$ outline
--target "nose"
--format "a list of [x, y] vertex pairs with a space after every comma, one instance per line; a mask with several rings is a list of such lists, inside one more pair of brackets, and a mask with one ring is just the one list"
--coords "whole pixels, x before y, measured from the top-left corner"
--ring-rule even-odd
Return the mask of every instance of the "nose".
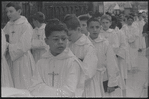
[[63, 43], [63, 40], [61, 39], [59, 39], [59, 43]]

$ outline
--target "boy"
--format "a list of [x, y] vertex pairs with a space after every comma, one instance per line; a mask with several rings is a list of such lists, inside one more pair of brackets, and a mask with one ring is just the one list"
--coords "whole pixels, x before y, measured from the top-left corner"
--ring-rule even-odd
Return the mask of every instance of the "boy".
[[90, 18], [86, 15], [81, 15], [78, 17], [81, 25], [81, 32], [87, 36], [89, 36], [89, 34], [87, 30], [87, 20]]
[[67, 29], [66, 25], [56, 20], [51, 19], [47, 24], [45, 28], [45, 37], [46, 35], [45, 41], [48, 46], [49, 44], [50, 49], [45, 53], [43, 54], [42, 58], [38, 61], [36, 66], [37, 66], [36, 72], [34, 75], [32, 84], [29, 89], [32, 95], [36, 97], [73, 97], [75, 93], [76, 88], [80, 71], [79, 62], [76, 57], [67, 46], [67, 37], [68, 39], [67, 33]]
[[2, 68], [1, 72], [2, 70], [1, 77], [1, 87], [14, 87], [13, 84], [12, 77], [10, 71], [10, 69], [5, 58], [5, 54], [7, 49], [7, 44], [4, 32], [2, 31], [4, 30], [1, 30], [2, 42], [2, 48], [1, 52], [2, 50], [1, 55], [1, 70]]
[[38, 12], [36, 13], [32, 16], [32, 20], [33, 24], [35, 27], [34, 31], [33, 29], [32, 44], [32, 52], [35, 62], [36, 64], [37, 62], [40, 58], [41, 58], [42, 54], [46, 52], [46, 45], [44, 40], [45, 36], [44, 30], [46, 25], [44, 22], [45, 18], [44, 14], [42, 12]]
[[127, 64], [128, 62], [128, 66], [127, 69], [130, 71], [132, 68], [137, 67], [138, 54], [137, 39], [139, 38], [139, 34], [137, 34], [137, 30], [135, 26], [133, 25], [132, 24], [134, 20], [132, 16], [128, 16], [127, 19], [127, 24], [122, 30], [124, 31], [126, 38], [126, 43], [128, 46], [127, 45], [128, 49], [127, 47], [129, 54], [128, 52], [129, 56], [128, 59], [129, 57]]
[[101, 22], [102, 28], [100, 32], [100, 35], [105, 38], [108, 39], [108, 40], [114, 51], [116, 54], [116, 50], [117, 50], [119, 46], [118, 37], [115, 31], [114, 30], [109, 28], [110, 27], [112, 23], [111, 24], [112, 21], [110, 20], [112, 20], [110, 16], [108, 15], [103, 15], [101, 18]]
[[[94, 46], [93, 45], [88, 38], [88, 37], [81, 33], [81, 31], [80, 24], [78, 19], [75, 15], [71, 14], [67, 14], [64, 19], [64, 23], [66, 23], [68, 30], [68, 32], [70, 44], [69, 46], [71, 50], [76, 57], [82, 61], [83, 67], [81, 72], [81, 76], [79, 80], [80, 80], [78, 85], [77, 88], [76, 93], [76, 97], [81, 96], [82, 96], [82, 92], [84, 97], [94, 97], [96, 96], [93, 90], [95, 86], [93, 86], [93, 79], [92, 79], [96, 72], [98, 59], [97, 58]], [[98, 93], [97, 97], [101, 97], [101, 95], [102, 94]], [[84, 94], [83, 92], [84, 90]]]
[[[118, 74], [119, 70], [115, 59], [115, 55], [112, 48], [109, 43], [105, 38], [103, 38], [99, 35], [100, 33], [101, 25], [98, 19], [96, 18], [90, 18], [87, 22], [87, 28], [90, 33], [90, 34], [89, 38], [91, 42], [92, 42], [96, 49], [96, 53], [98, 58], [98, 64], [97, 71], [94, 77], [93, 76], [94, 83], [96, 86], [97, 89], [99, 85], [101, 89], [100, 90], [102, 94], [102, 98], [103, 97], [105, 96], [105, 92], [111, 93], [112, 92], [118, 87], [118, 79], [119, 75]], [[104, 74], [101, 72], [105, 72]], [[103, 90], [103, 86], [104, 84], [104, 88]]]
[[6, 5], [6, 9], [7, 15], [10, 20], [3, 29], [5, 33], [9, 35], [9, 42], [8, 44], [9, 52], [12, 62], [12, 76], [14, 83], [14, 87], [20, 89], [27, 89], [29, 84], [30, 84], [31, 77], [34, 70], [34, 64], [35, 66], [34, 60], [30, 52], [31, 46], [31, 39], [33, 32], [33, 30], [31, 26], [25, 17], [20, 15], [21, 13], [21, 7], [20, 3], [16, 2], [11, 2]]

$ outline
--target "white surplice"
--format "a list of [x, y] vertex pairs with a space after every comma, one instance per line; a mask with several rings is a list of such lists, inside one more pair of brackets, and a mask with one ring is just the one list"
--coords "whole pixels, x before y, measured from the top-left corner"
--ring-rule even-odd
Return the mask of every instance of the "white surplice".
[[127, 49], [126, 42], [126, 38], [124, 33], [123, 30], [122, 30], [116, 29], [118, 30], [115, 30], [117, 34], [119, 41], [119, 47], [116, 52], [117, 58], [116, 57], [118, 65], [121, 73], [122, 81], [122, 89], [126, 89], [126, 88], [125, 84], [124, 79], [127, 79], [127, 71], [126, 56], [126, 47]]
[[7, 44], [4, 32], [3, 31], [2, 29], [1, 31], [2, 42], [1, 45], [2, 43], [1, 56], [1, 87], [14, 87], [11, 74], [10, 71], [10, 67], [9, 67], [5, 58], [6, 48], [7, 48]]
[[138, 45], [138, 49], [141, 49], [146, 48], [145, 40], [145, 36], [144, 38], [142, 33], [143, 31], [143, 27], [145, 24], [144, 20], [142, 19], [140, 22], [139, 20], [134, 22], [133, 23], [132, 25], [136, 27], [138, 34], [139, 32]]
[[114, 29], [110, 29], [110, 28], [106, 31], [105, 31], [102, 29], [100, 30], [100, 34], [98, 34], [107, 39], [108, 39], [108, 40], [110, 44], [113, 48], [114, 52], [116, 52], [116, 50], [117, 50], [119, 46], [119, 42], [118, 37]]
[[[108, 40], [104, 38], [99, 35], [97, 39], [93, 40], [89, 37], [89, 38], [95, 47], [96, 48], [96, 52], [98, 59], [98, 65], [96, 75], [92, 78], [98, 81], [93, 83], [97, 83], [100, 84], [102, 95], [102, 97], [105, 97], [105, 93], [103, 87], [103, 81], [109, 80], [107, 81], [109, 81], [108, 84], [109, 87], [117, 86], [118, 84], [119, 74], [119, 70], [117, 64], [116, 59], [112, 46], [110, 45]], [[104, 74], [102, 73], [103, 71], [104, 73]], [[105, 73], [104, 71], [105, 69]]]
[[43, 23], [40, 28], [37, 28], [37, 27], [33, 30], [32, 43], [32, 53], [36, 64], [37, 62], [40, 58], [41, 58], [42, 54], [46, 52], [47, 48], [46, 50], [47, 45], [46, 45], [44, 40], [45, 38], [45, 29], [44, 31], [46, 24]]
[[124, 31], [126, 37], [126, 41], [128, 53], [130, 55], [125, 56], [127, 57], [127, 65], [128, 63], [127, 67], [128, 65], [127, 69], [130, 70], [131, 70], [132, 67], [137, 67], [138, 53], [137, 40], [139, 37], [139, 35], [135, 26], [131, 25], [131, 26], [126, 25], [126, 26], [121, 29]]
[[97, 70], [97, 66], [98, 58], [97, 59], [95, 48], [91, 42], [88, 38], [88, 37], [83, 34], [82, 35], [75, 43], [70, 43], [70, 45], [69, 46], [74, 55], [81, 60], [83, 65], [81, 71], [81, 75], [79, 83], [77, 87], [76, 95], [74, 96], [79, 97], [81, 97], [83, 92], [83, 97], [101, 97], [100, 87], [95, 85], [94, 81], [93, 76], [95, 76]]
[[31, 40], [33, 32], [33, 30], [30, 24], [24, 16], [21, 16], [20, 18], [13, 22], [11, 21], [8, 22], [4, 28], [4, 32], [9, 35], [9, 53], [11, 58], [12, 64], [12, 78], [14, 82], [14, 87], [17, 88], [21, 89], [25, 89], [29, 86], [33, 72], [35, 68], [35, 63], [32, 54], [30, 53], [31, 45]]
[[[78, 81], [78, 77], [80, 76], [80, 64], [78, 60], [74, 55], [69, 48], [66, 48], [62, 53], [56, 56], [53, 56], [48, 50], [47, 52], [43, 54], [42, 58], [37, 62], [36, 67], [36, 71], [32, 79], [32, 83], [29, 89], [29, 90], [33, 96], [38, 97], [72, 97], [74, 96]], [[53, 73], [54, 75], [51, 74]]]

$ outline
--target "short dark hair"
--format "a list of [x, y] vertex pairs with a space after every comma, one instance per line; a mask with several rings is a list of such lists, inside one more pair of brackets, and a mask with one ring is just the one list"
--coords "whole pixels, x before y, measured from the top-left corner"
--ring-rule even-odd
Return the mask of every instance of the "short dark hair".
[[67, 27], [66, 25], [57, 19], [53, 19], [49, 20], [45, 28], [45, 35], [47, 39], [51, 34], [53, 31], [63, 31], [63, 30], [67, 33], [68, 32]]
[[67, 14], [64, 18], [63, 22], [66, 24], [68, 29], [76, 30], [78, 26], [79, 28], [81, 25], [80, 26], [80, 21], [79, 20], [75, 14]]
[[133, 16], [129, 15], [127, 18], [128, 19], [126, 20], [131, 19], [134, 21], [134, 20]]
[[100, 25], [100, 22], [98, 18], [92, 17], [87, 21], [87, 26], [89, 26], [89, 24], [93, 21], [99, 22]]
[[89, 18], [89, 16], [85, 15], [81, 15], [78, 17], [80, 21], [87, 21]]
[[112, 20], [110, 15], [102, 15], [101, 20], [105, 19], [110, 21], [111, 23]]
[[13, 1], [15, 2], [10, 2], [5, 6], [8, 7], [13, 7], [17, 10], [16, 11], [20, 9], [22, 10], [22, 4], [19, 2]]
[[38, 22], [43, 23], [45, 20], [45, 16], [42, 12], [39, 12], [35, 13], [32, 17], [32, 21], [33, 19], [38, 21], [40, 21]]

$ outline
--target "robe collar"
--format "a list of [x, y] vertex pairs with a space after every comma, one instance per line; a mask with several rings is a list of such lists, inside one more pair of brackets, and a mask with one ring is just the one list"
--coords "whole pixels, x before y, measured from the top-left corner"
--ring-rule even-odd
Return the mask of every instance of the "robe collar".
[[24, 16], [20, 16], [20, 18], [13, 22], [14, 21], [9, 21], [9, 24], [22, 24], [28, 22], [26, 18]]
[[102, 42], [106, 40], [105, 38], [99, 35], [98, 38], [97, 38], [93, 40], [90, 38], [90, 35], [89, 38], [92, 43], [93, 42], [97, 43]]
[[106, 31], [105, 32], [102, 28], [100, 31], [102, 33], [106, 33], [104, 32], [109, 33], [113, 32], [113, 29], [110, 29], [110, 28]]
[[69, 48], [66, 48], [62, 53], [56, 56], [53, 56], [49, 50], [42, 55], [43, 58], [50, 59], [56, 59], [61, 60], [69, 58], [74, 57], [74, 55]]
[[75, 44], [80, 45], [84, 45], [88, 43], [87, 38], [88, 38], [85, 34], [81, 34], [83, 35], [75, 42]]
[[37, 26], [35, 29], [40, 30], [41, 29], [45, 29], [46, 24], [44, 22], [39, 29]]

